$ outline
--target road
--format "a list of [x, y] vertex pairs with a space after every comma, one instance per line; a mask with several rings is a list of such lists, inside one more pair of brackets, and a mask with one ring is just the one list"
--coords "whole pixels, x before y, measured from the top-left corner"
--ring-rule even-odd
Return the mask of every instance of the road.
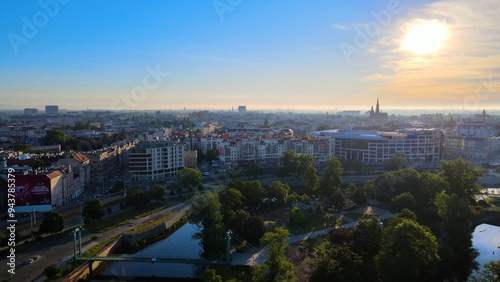
[[[54, 240], [42, 246], [34, 246], [28, 250], [26, 250], [22, 253], [16, 253], [16, 262], [17, 266], [12, 281], [32, 281], [37, 279], [42, 273], [45, 268], [51, 264], [65, 265], [73, 256], [73, 243], [72, 236], [68, 236], [60, 239]], [[112, 237], [125, 232], [138, 226], [156, 217], [172, 213], [184, 213], [189, 207], [187, 203], [180, 203], [147, 216], [139, 219], [133, 219], [129, 220], [129, 224], [116, 227], [116, 228], [98, 234], [97, 240], [92, 240], [91, 237], [97, 234], [83, 234], [82, 239], [82, 251], [86, 251], [95, 245], [100, 241], [106, 238]], [[2, 278], [7, 271], [7, 258], [3, 256], [0, 262], [0, 273], [2, 273]], [[24, 262], [38, 255], [39, 259], [30, 264]]]

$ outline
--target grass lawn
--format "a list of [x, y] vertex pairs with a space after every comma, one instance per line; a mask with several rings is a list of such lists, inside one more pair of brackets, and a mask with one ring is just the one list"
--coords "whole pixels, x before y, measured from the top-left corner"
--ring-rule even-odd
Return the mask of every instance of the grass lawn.
[[488, 209], [493, 211], [500, 212], [500, 196], [491, 196], [486, 199], [486, 202], [490, 205]]
[[353, 212], [348, 212], [344, 213], [344, 216], [348, 217], [352, 219], [357, 220], [361, 218], [364, 214], [363, 213]]
[[168, 206], [164, 203], [155, 203], [150, 205], [144, 209], [139, 210], [133, 209], [124, 211], [118, 214], [107, 217], [104, 219], [100, 219], [90, 224], [85, 224], [85, 229], [91, 232], [96, 233], [103, 232], [117, 227], [123, 225], [128, 224], [130, 219], [135, 218], [139, 218], [144, 217], [156, 211], [166, 208]]
[[290, 232], [295, 235], [303, 234], [335, 226], [336, 222], [336, 218], [330, 214], [319, 214], [315, 212], [311, 213], [307, 212], [304, 213], [305, 217], [305, 222], [301, 225], [296, 224], [292, 224], [287, 227]]

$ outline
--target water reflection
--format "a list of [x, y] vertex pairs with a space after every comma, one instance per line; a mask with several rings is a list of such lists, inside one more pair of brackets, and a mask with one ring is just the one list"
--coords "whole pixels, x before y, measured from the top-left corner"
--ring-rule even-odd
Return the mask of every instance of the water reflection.
[[479, 255], [476, 259], [481, 267], [486, 263], [493, 260], [500, 260], [500, 249], [498, 248], [500, 245], [500, 227], [492, 225], [486, 224], [481, 224], [476, 227], [473, 233], [473, 247], [479, 251]]
[[[100, 274], [102, 275], [116, 277], [159, 277], [188, 278], [197, 277], [201, 267], [192, 265], [182, 264], [177, 264], [155, 263], [157, 264], [145, 263], [120, 262], [118, 263], [113, 263]], [[199, 240], [193, 240], [192, 235], [197, 231], [195, 225], [190, 224], [186, 224], [167, 238], [135, 254], [138, 257], [144, 257], [144, 260], [158, 257], [179, 258], [200, 258], [199, 254], [201, 249]]]

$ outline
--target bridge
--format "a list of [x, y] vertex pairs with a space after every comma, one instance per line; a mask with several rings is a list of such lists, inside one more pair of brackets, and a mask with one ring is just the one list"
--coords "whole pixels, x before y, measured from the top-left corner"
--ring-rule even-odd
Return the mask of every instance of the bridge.
[[157, 257], [150, 257], [131, 255], [127, 255], [124, 254], [120, 255], [94, 256], [77, 256], [76, 261], [88, 261], [92, 262], [96, 261], [117, 262], [135, 262], [158, 263], [177, 263], [186, 264], [209, 265], [228, 265], [227, 261], [224, 257], [219, 259], [207, 259], [185, 258], [179, 258]]
[[[230, 241], [232, 233], [231, 230], [227, 230], [225, 238], [227, 242], [226, 255], [215, 259], [209, 259], [186, 257], [182, 257], [182, 253], [190, 248], [182, 247], [177, 249], [177, 254], [172, 250], [163, 250], [155, 252], [149, 252], [137, 254], [109, 254], [105, 256], [86, 256], [82, 254], [81, 245], [81, 233], [83, 229], [81, 226], [74, 229], [70, 234], [73, 235], [74, 249], [74, 254], [73, 261], [81, 261], [88, 262], [89, 276], [93, 278], [93, 263], [98, 261], [103, 262], [124, 262], [147, 263], [173, 263], [182, 264], [205, 265], [231, 265]], [[240, 241], [241, 239], [234, 233], [234, 238]], [[198, 242], [195, 247], [199, 248]], [[172, 257], [166, 257], [167, 254]]]

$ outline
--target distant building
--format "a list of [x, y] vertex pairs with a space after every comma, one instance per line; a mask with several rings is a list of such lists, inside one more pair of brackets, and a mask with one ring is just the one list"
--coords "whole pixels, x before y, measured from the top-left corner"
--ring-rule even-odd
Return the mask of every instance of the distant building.
[[32, 116], [37, 115], [38, 115], [38, 109], [34, 108], [25, 108], [24, 111], [24, 115]]
[[373, 106], [371, 107], [370, 114], [370, 118], [374, 120], [383, 120], [388, 118], [388, 114], [380, 111], [379, 103], [379, 99], [377, 98], [376, 108], [374, 112]]
[[90, 174], [92, 182], [102, 182], [110, 179], [117, 173], [119, 168], [118, 163], [118, 159], [116, 149], [110, 149], [94, 151], [88, 153], [84, 153], [84, 156], [90, 160]]
[[197, 168], [197, 150], [185, 150], [184, 153], [184, 167], [193, 168]]
[[246, 110], [246, 106], [238, 106], [238, 113], [242, 114], [245, 113], [246, 113], [247, 109]]
[[397, 132], [383, 132], [371, 131], [349, 130], [340, 130], [337, 129], [313, 132], [310, 135], [322, 135], [329, 136], [335, 140], [335, 157], [341, 160], [354, 160], [368, 164], [380, 164], [394, 156], [397, 153], [403, 153], [412, 162], [438, 162], [441, 158], [441, 149], [443, 142], [443, 132], [439, 129], [418, 129], [400, 130]]
[[156, 141], [154, 142], [140, 142], [132, 149], [129, 155], [129, 170], [132, 174], [134, 180], [144, 181], [161, 180], [177, 175], [184, 167], [184, 146], [181, 144], [176, 144], [171, 141]]
[[361, 112], [357, 110], [345, 110], [337, 113], [339, 114], [337, 115], [346, 116], [360, 116], [361, 114]]
[[86, 186], [90, 185], [90, 161], [87, 157], [80, 153], [75, 153], [58, 160], [56, 163], [56, 166], [70, 166], [74, 174], [73, 178], [74, 182], [74, 197], [80, 196], [84, 191]]
[[46, 105], [45, 108], [45, 113], [48, 115], [54, 115], [58, 114], [59, 110], [59, 107], [56, 105]]

